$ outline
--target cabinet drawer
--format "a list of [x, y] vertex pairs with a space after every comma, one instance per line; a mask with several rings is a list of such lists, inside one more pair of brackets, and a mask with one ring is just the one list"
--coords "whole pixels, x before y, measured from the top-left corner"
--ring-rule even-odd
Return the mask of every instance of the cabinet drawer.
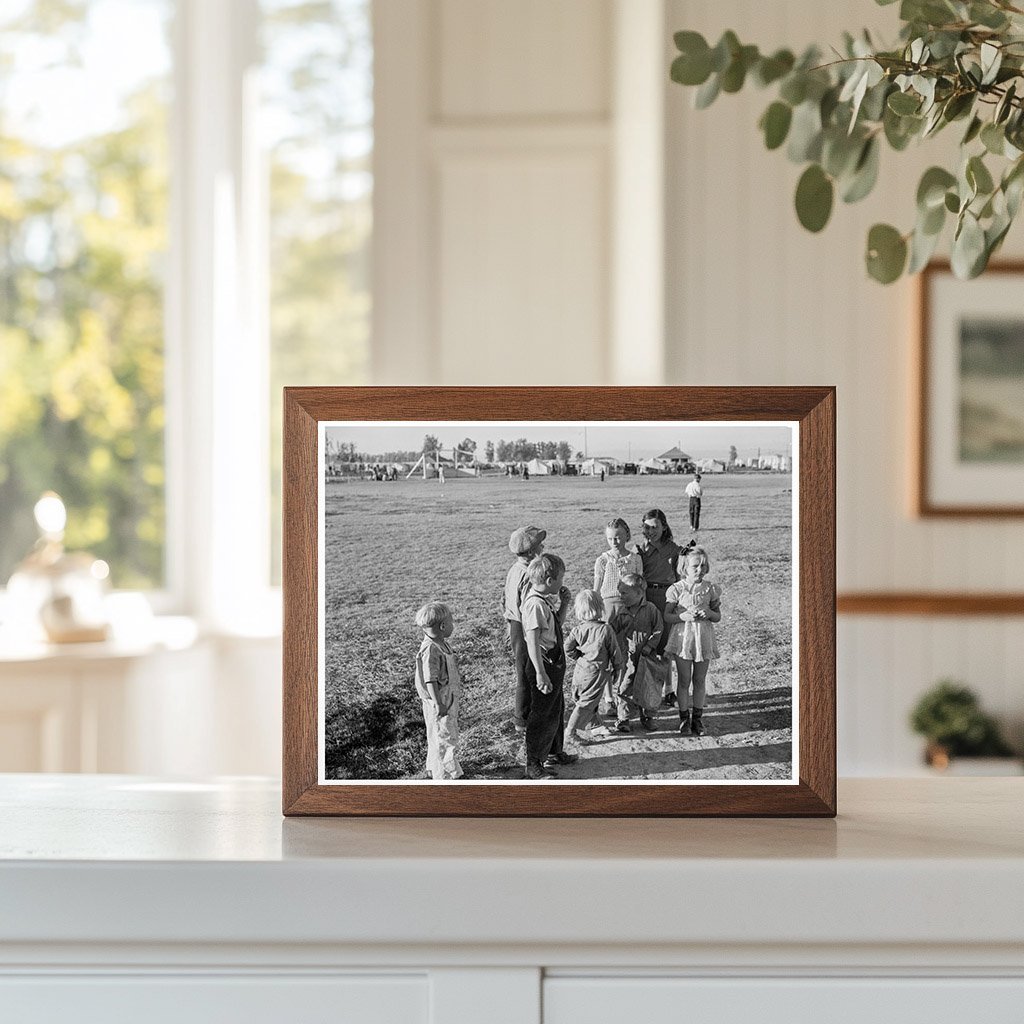
[[190, 976], [62, 976], [0, 977], [0, 1020], [29, 1024], [52, 1024], [56, 1021], [73, 1021], [77, 1024], [119, 1024], [123, 1021], [141, 1021], [147, 1024], [321, 1024], [428, 1024], [428, 984], [425, 976], [340, 976], [318, 977], [290, 975], [267, 977], [239, 975], [212, 977], [206, 974]]
[[731, 1021], [753, 1020], [761, 1024], [791, 1024], [795, 1021], [813, 1020], [815, 1024], [960, 1024], [967, 1020], [984, 1019], [985, 1024], [1020, 1024], [1024, 1017], [1024, 978], [903, 979], [891, 978], [857, 979], [843, 978], [741, 979], [678, 977], [552, 977], [545, 979], [543, 1024], [622, 1024], [639, 1020], [649, 1024], [700, 1020]]

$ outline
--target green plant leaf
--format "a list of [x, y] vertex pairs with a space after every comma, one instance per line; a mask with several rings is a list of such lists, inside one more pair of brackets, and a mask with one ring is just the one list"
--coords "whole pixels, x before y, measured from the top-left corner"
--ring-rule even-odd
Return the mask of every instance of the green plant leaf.
[[972, 118], [961, 141], [961, 146], [966, 146], [978, 136], [984, 123], [976, 116]]
[[989, 122], [983, 126], [980, 133], [980, 138], [987, 151], [995, 155], [1002, 155], [1004, 150], [1005, 140], [1005, 134], [1003, 129], [1000, 125]]
[[834, 192], [832, 181], [817, 164], [811, 164], [803, 173], [798, 182], [795, 197], [795, 205], [798, 218], [804, 228], [812, 232], [821, 231], [827, 223], [831, 214]]
[[944, 201], [944, 205], [948, 212], [956, 214], [959, 213], [961, 204], [958, 194], [955, 192], [947, 192]]
[[771, 150], [779, 148], [784, 142], [789, 131], [793, 112], [791, 107], [780, 101], [774, 101], [766, 110], [762, 116], [760, 126], [764, 133], [766, 149]]
[[697, 109], [705, 109], [711, 105], [720, 93], [720, 76], [713, 73], [704, 84], [699, 87], [696, 92], [694, 98], [694, 104]]
[[975, 93], [953, 94], [943, 105], [943, 117], [947, 123], [962, 118], [971, 112], [976, 99]]
[[680, 84], [691, 86], [703, 84], [711, 74], [711, 51], [705, 39], [701, 34], [691, 31], [683, 31], [675, 33], [674, 39], [680, 55], [673, 60], [670, 72], [671, 79]]
[[916, 114], [920, 107], [920, 98], [913, 94], [895, 91], [888, 98], [888, 107], [894, 114], [902, 116]]
[[877, 181], [879, 169], [879, 152], [880, 148], [877, 137], [871, 137], [864, 143], [853, 174], [842, 191], [842, 198], [845, 203], [855, 203], [866, 197], [874, 187]]
[[951, 264], [954, 274], [962, 280], [973, 278], [983, 269], [986, 257], [986, 245], [985, 234], [979, 222], [969, 211], [964, 211], [957, 232], [954, 238], [951, 255]]
[[990, 194], [994, 188], [994, 183], [991, 175], [980, 156], [973, 156], [968, 161], [966, 171], [966, 177], [976, 194]]
[[888, 284], [898, 279], [902, 273], [907, 260], [907, 245], [905, 240], [897, 229], [887, 224], [876, 224], [869, 230], [867, 242], [866, 265], [869, 275], [875, 280], [883, 284]]
[[752, 74], [756, 83], [763, 87], [783, 78], [790, 72], [795, 64], [795, 57], [791, 51], [784, 49], [780, 49], [770, 56], [762, 57], [760, 61], [754, 66]]
[[915, 274], [922, 270], [928, 264], [936, 249], [941, 235], [941, 231], [930, 233], [922, 230], [919, 225], [912, 234], [907, 272], [911, 274]]
[[787, 155], [792, 162], [797, 163], [816, 160], [820, 157], [822, 149], [822, 126], [819, 105], [813, 101], [806, 101], [794, 110], [788, 138]]
[[795, 108], [803, 103], [807, 96], [807, 78], [804, 72], [798, 71], [792, 73], [783, 81], [779, 91], [780, 98]]
[[925, 212], [944, 203], [947, 190], [956, 184], [957, 180], [953, 174], [941, 167], [934, 166], [927, 169], [922, 176], [919, 183], [916, 199], [919, 210]]
[[1005, 14], [987, 2], [975, 2], [970, 4], [968, 16], [972, 22], [997, 31], [1005, 28], [1008, 24], [1008, 20]]
[[743, 46], [734, 56], [733, 61], [721, 74], [721, 87], [723, 92], [734, 93], [742, 89], [748, 72], [759, 58], [759, 52], [755, 46]]
[[923, 118], [917, 117], [902, 117], [893, 113], [891, 109], [886, 109], [883, 114], [883, 127], [886, 140], [895, 151], [903, 151], [920, 129], [923, 123]]
[[983, 75], [981, 82], [982, 86], [989, 86], [995, 82], [1002, 63], [1003, 56], [1001, 48], [986, 40], [980, 47], [980, 58]]
[[996, 124], [1001, 124], [1007, 120], [1013, 108], [1012, 104], [1016, 94], [1016, 82], [1011, 82], [1006, 89], [996, 108], [993, 119]]
[[741, 50], [742, 46], [736, 34], [731, 30], [726, 30], [720, 38], [713, 50], [711, 55], [712, 71], [721, 74], [729, 67], [737, 53]]
[[865, 139], [863, 132], [852, 138], [836, 125], [823, 130], [822, 141], [821, 163], [827, 174], [838, 179], [853, 170], [863, 150]]

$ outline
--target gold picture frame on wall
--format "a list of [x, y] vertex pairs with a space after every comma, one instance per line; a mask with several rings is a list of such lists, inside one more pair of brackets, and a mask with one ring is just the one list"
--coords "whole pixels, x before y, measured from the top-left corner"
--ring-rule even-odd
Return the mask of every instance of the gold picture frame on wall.
[[[835, 816], [835, 393], [833, 388], [323, 388], [284, 389], [284, 741], [283, 808], [285, 815], [494, 816], [639, 816], [728, 815]], [[547, 544], [529, 565], [532, 599], [543, 591], [532, 570], [562, 551], [566, 582], [577, 597], [597, 592], [593, 554], [605, 546], [609, 516], [625, 515], [646, 545], [655, 505], [668, 510], [682, 557], [689, 540], [711, 555], [735, 601], [722, 625], [721, 647], [732, 644], [737, 673], [753, 673], [751, 721], [730, 691], [708, 692], [709, 733], [682, 730], [671, 704], [645, 705], [654, 722], [634, 737], [663, 737], [666, 749], [648, 764], [618, 759], [622, 743], [648, 743], [607, 729], [577, 764], [558, 758], [554, 778], [529, 775], [532, 707], [521, 738], [512, 733], [513, 653], [503, 647], [510, 551], [523, 555], [517, 536], [531, 531]], [[430, 698], [423, 647], [434, 642], [427, 626], [452, 639], [457, 705], [456, 741], [498, 707], [500, 721], [472, 742], [495, 736], [526, 749], [526, 774], [479, 761], [475, 769], [456, 747], [466, 773], [448, 775], [440, 747], [457, 745], [439, 726], [441, 697]], [[755, 464], [706, 467], [705, 519], [685, 518], [694, 462], [663, 458], [655, 476], [643, 475], [641, 434], [667, 458], [699, 433], [715, 432], [728, 449], [747, 429], [786, 437], [792, 448], [773, 465], [761, 449]], [[573, 439], [572, 454], [554, 475], [501, 458], [473, 459], [465, 438]], [[770, 589], [784, 638], [775, 683], [767, 629], [757, 633], [758, 659], [743, 656], [741, 621], [753, 606], [740, 593], [747, 582]], [[445, 772], [428, 777], [394, 761], [355, 764], [348, 752], [361, 753], [367, 729], [388, 739], [387, 758], [398, 758], [402, 742]], [[620, 585], [651, 592], [645, 570], [625, 569]], [[563, 634], [589, 622], [572, 601]], [[710, 768], [703, 747], [718, 744], [730, 757]], [[633, 457], [617, 466], [604, 434]], [[773, 614], [762, 599], [752, 603], [762, 628]], [[396, 710], [396, 730], [382, 730], [381, 712]], [[726, 496], [736, 490], [736, 522], [727, 521]], [[728, 560], [727, 543], [744, 549], [750, 558]], [[745, 495], [744, 486], [771, 500], [765, 505]]]
[[992, 518], [1024, 516], [1024, 302], [1024, 262], [993, 263], [980, 278], [968, 281], [957, 280], [947, 262], [934, 262], [923, 271], [919, 280], [918, 304], [916, 437], [914, 445], [913, 510], [919, 517]]

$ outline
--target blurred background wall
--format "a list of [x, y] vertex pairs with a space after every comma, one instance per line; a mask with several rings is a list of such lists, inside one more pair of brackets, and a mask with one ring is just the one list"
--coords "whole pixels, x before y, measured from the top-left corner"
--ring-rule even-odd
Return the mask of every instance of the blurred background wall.
[[[893, 25], [887, 11], [866, 0], [695, 3], [691, 0], [191, 0], [89, 0], [78, 17], [29, 0], [14, 4], [0, 68], [0, 218], [6, 227], [0, 425], [3, 578], [32, 541], [31, 504], [47, 486], [62, 492], [69, 509], [68, 542], [103, 556], [115, 585], [150, 595], [158, 643], [122, 647], [92, 661], [9, 644], [0, 662], [0, 766], [120, 768], [170, 774], [279, 772], [279, 390], [285, 383], [835, 385], [839, 388], [839, 590], [1024, 590], [1024, 530], [1012, 521], [919, 521], [908, 512], [914, 281], [883, 288], [867, 280], [861, 259], [867, 227], [878, 220], [907, 221], [919, 175], [946, 141], [884, 158], [880, 189], [859, 206], [838, 208], [822, 236], [804, 233], [791, 208], [798, 168], [762, 147], [756, 122], [768, 99], [752, 88], [695, 112], [690, 93], [668, 82], [672, 30], [689, 27], [715, 38], [726, 28], [763, 47], [837, 41], [842, 29]], [[906, 725], [919, 694], [945, 675], [968, 682], [1019, 741], [1024, 723], [1024, 624], [1013, 618], [840, 617], [839, 624], [839, 768], [844, 775], [916, 772], [922, 743]], [[102, 39], [128, 27], [139, 55], [111, 72]], [[70, 98], [88, 85], [98, 110], [78, 115]], [[1005, 249], [1020, 254], [1019, 230]]]

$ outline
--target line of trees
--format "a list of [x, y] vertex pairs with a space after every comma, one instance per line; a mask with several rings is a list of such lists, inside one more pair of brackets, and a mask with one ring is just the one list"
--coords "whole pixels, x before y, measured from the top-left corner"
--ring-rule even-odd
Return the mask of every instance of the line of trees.
[[[572, 446], [566, 441], [553, 441], [533, 442], [521, 438], [513, 441], [499, 440], [496, 444], [490, 440], [485, 443], [483, 453], [485, 462], [524, 462], [535, 458], [568, 461], [574, 456]], [[373, 463], [378, 461], [391, 462], [413, 462], [423, 453], [430, 454], [444, 449], [436, 435], [427, 434], [419, 450], [393, 451], [381, 453], [370, 453], [359, 451], [354, 443], [327, 440], [327, 454], [329, 459], [345, 462]], [[475, 456], [478, 448], [477, 442], [467, 437], [456, 446], [463, 452]], [[582, 453], [576, 452], [577, 457], [582, 457]]]

